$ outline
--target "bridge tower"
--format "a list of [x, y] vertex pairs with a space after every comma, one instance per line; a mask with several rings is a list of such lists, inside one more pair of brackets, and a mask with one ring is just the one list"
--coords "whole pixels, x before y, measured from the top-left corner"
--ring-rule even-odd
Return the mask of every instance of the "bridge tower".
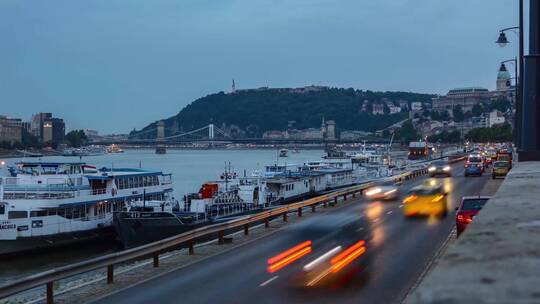
[[209, 124], [208, 129], [208, 133], [209, 131], [208, 136], [209, 140], [214, 140], [214, 124]]
[[166, 153], [166, 149], [164, 144], [165, 130], [165, 125], [164, 121], [160, 121], [156, 123], [156, 129], [157, 133], [156, 138], [156, 154], [164, 154]]

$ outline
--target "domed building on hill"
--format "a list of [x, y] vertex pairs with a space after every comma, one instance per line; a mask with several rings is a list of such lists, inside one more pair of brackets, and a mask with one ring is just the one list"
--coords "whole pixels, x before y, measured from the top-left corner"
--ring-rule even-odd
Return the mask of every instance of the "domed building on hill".
[[504, 63], [502, 63], [500, 67], [497, 75], [496, 88], [497, 91], [506, 91], [510, 89], [511, 89], [512, 85], [511, 76], [510, 72], [508, 71]]
[[507, 99], [514, 103], [515, 95], [515, 87], [512, 83], [512, 78], [504, 63], [502, 63], [498, 70], [496, 84], [496, 88], [493, 92], [481, 87], [470, 87], [451, 89], [446, 95], [437, 97], [432, 100], [432, 109], [438, 111], [449, 111], [451, 112], [454, 107], [459, 105], [464, 112], [471, 111], [474, 105], [482, 103], [487, 104], [502, 97]]

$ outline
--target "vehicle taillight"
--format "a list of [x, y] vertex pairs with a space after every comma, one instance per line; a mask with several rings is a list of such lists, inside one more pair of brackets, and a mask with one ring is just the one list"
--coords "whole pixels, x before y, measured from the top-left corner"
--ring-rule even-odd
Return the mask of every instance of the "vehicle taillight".
[[457, 221], [462, 223], [466, 223], [467, 224], [472, 222], [472, 217], [469, 215], [458, 214], [457, 217]]

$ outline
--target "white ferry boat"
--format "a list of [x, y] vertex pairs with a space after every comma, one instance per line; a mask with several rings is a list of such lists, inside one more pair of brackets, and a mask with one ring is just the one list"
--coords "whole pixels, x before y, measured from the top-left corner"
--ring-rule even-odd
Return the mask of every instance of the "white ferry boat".
[[172, 190], [171, 175], [156, 171], [127, 168], [104, 168], [98, 169], [81, 162], [21, 162], [9, 169], [10, 176], [0, 178], [0, 255], [11, 255], [17, 253], [67, 245], [72, 243], [113, 236], [112, 221], [114, 211], [123, 209], [126, 203], [141, 200], [154, 200], [167, 201], [171, 199]]

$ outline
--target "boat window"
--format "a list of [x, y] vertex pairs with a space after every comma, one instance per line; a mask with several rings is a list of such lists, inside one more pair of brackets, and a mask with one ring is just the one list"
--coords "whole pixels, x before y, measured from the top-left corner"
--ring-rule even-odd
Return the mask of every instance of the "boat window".
[[28, 216], [28, 212], [26, 211], [9, 211], [8, 214], [8, 219], [12, 219], [27, 218]]
[[47, 211], [45, 210], [40, 210], [38, 211], [30, 211], [30, 217], [40, 217], [47, 216]]
[[48, 175], [52, 175], [56, 174], [57, 170], [57, 168], [53, 167], [42, 167], [42, 169], [43, 173], [41, 174]]
[[5, 213], [5, 206], [4, 204], [0, 204], [0, 215], [6, 214]]

